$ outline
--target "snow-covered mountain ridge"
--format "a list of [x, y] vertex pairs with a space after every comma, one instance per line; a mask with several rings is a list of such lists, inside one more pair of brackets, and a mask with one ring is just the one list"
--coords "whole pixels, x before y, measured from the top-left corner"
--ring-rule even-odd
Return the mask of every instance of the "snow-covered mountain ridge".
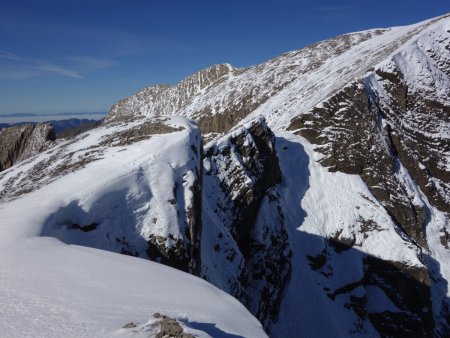
[[[348, 307], [355, 308], [351, 299], [357, 297], [364, 305], [360, 320], [368, 318], [377, 331], [395, 335], [395, 321], [412, 322], [417, 315], [421, 320], [409, 328], [403, 324], [401, 330], [415, 332], [421, 327], [421, 335], [448, 331], [448, 289], [443, 281], [449, 279], [448, 224], [450, 208], [449, 143], [450, 127], [450, 63], [450, 18], [446, 15], [414, 25], [348, 34], [317, 43], [297, 51], [284, 54], [254, 67], [239, 69], [224, 65], [227, 70], [216, 82], [211, 82], [172, 108], [171, 113], [196, 119], [206, 139], [212, 139], [226, 132], [236, 124], [244, 123], [262, 115], [275, 133], [288, 129], [316, 145], [312, 154], [329, 170], [360, 176], [370, 191], [370, 200], [375, 200], [388, 216], [377, 221], [374, 215], [357, 217], [344, 226], [338, 226], [321, 233], [321, 237], [348, 247], [364, 247], [363, 253], [382, 259], [381, 251], [371, 245], [369, 250], [364, 243], [376, 236], [372, 231], [384, 226], [389, 218], [393, 230], [417, 247], [416, 253], [422, 270], [412, 271], [405, 262], [394, 254], [382, 257], [395, 265], [397, 280], [409, 275], [418, 282], [417, 287], [424, 296], [415, 306], [407, 300], [414, 292], [402, 295], [403, 300], [392, 298], [395, 293], [402, 293], [398, 287], [383, 289], [396, 307], [404, 310], [402, 316], [384, 311], [384, 316], [368, 311], [371, 287], [371, 273], [382, 274], [382, 270], [372, 267], [377, 266], [390, 270], [385, 264], [372, 264], [370, 259], [362, 258], [362, 280], [347, 284], [354, 287], [342, 285], [338, 289], [349, 289]], [[128, 116], [150, 116], [167, 113], [156, 105], [149, 105], [138, 95], [123, 100], [113, 107], [108, 118], [112, 120]], [[431, 303], [435, 309], [432, 318], [420, 312], [424, 306], [431, 310]], [[364, 285], [365, 292], [357, 296], [351, 294], [357, 285]], [[188, 79], [202, 78], [208, 69], [193, 75]], [[163, 106], [165, 95], [152, 97]], [[325, 244], [324, 254], [311, 257], [325, 257], [330, 254]], [[357, 332], [368, 330], [367, 324], [361, 324]], [[358, 232], [366, 233], [358, 245]], [[177, 87], [172, 87], [171, 95], [178, 96]], [[431, 302], [431, 293], [442, 294]], [[331, 219], [339, 220], [339, 213]], [[406, 311], [416, 314], [404, 316]], [[385, 285], [394, 283], [385, 279]], [[293, 212], [291, 207], [283, 213]], [[439, 265], [432, 263], [435, 258]], [[283, 324], [275, 324], [277, 329]]]
[[[273, 130], [280, 130], [288, 127], [292, 118], [301, 113], [306, 112], [354, 80], [362, 76], [403, 46], [427, 35], [427, 28], [445, 31], [446, 16], [413, 25], [386, 29], [378, 29], [343, 35], [311, 45], [297, 51], [287, 53], [256, 66], [240, 69], [236, 69], [229, 65], [220, 65], [211, 67], [192, 75], [173, 87], [165, 85], [149, 87], [130, 97], [122, 100], [113, 106], [106, 120], [113, 120], [125, 116], [143, 116], [174, 114], [192, 118], [198, 121], [203, 132], [223, 132], [231, 128], [234, 124], [247, 117], [251, 119], [259, 115], [264, 116]], [[186, 83], [190, 84], [195, 90], [186, 90]], [[201, 80], [206, 78], [210, 81]]]
[[[264, 335], [253, 318], [228, 297], [225, 305], [217, 299], [224, 296], [210, 286], [204, 288], [211, 306], [196, 314], [199, 302], [182, 296], [183, 283], [198, 291], [206, 284], [138, 259], [74, 246], [79, 245], [150, 259], [195, 274], [237, 298], [257, 318], [272, 337], [303, 336], [326, 337], [392, 336], [445, 337], [449, 335], [450, 213], [450, 101], [450, 20], [448, 15], [410, 26], [373, 30], [339, 36], [278, 57], [256, 66], [240, 70], [228, 65], [216, 65], [191, 76], [174, 86], [153, 86], [115, 104], [101, 127], [68, 140], [57, 141], [52, 147], [0, 173], [0, 204], [2, 264], [8, 301], [40, 310], [40, 304], [50, 304], [49, 293], [39, 289], [31, 306], [19, 291], [31, 292], [30, 285], [13, 284], [18, 276], [12, 267], [18, 261], [34, 271], [29, 283], [49, 275], [56, 277], [49, 290], [74, 302], [61, 288], [68, 276], [66, 269], [48, 268], [46, 261], [78, 270], [85, 290], [70, 286], [85, 296], [102, 290], [109, 280], [94, 273], [97, 265], [105, 264], [102, 274], [126, 264], [134, 277], [143, 268], [142, 276], [151, 286], [155, 273], [182, 281], [177, 283], [156, 282], [154, 289], [139, 281], [142, 297], [130, 294], [134, 278], [114, 276], [124, 285], [113, 290], [128, 309], [139, 303], [132, 313], [142, 323], [157, 311], [178, 319], [188, 330], [201, 328], [212, 337], [230, 333], [247, 337]], [[54, 312], [45, 311], [49, 318], [81, 318], [83, 310], [92, 315], [88, 328], [106, 333], [120, 328], [119, 318], [126, 312], [112, 300], [95, 315], [88, 306], [62, 302]], [[41, 243], [62, 258], [57, 261], [40, 252]], [[119, 333], [139, 335], [154, 319], [131, 330]], [[17, 333], [21, 328], [0, 321], [3, 331]], [[179, 291], [164, 302], [158, 293], [170, 294], [173, 287]], [[83, 256], [92, 253], [92, 264], [83, 265]], [[240, 320], [223, 316], [226, 311], [235, 311]], [[73, 324], [74, 332], [89, 332]], [[100, 283], [88, 284], [92, 274]], [[108, 305], [115, 309], [107, 321]], [[218, 330], [195, 322], [215, 324]], [[37, 326], [29, 321], [27, 328], [36, 330]], [[69, 245], [46, 238], [52, 236]], [[26, 243], [13, 249], [18, 240]], [[106, 262], [117, 258], [117, 265]], [[156, 298], [154, 306], [145, 305]]]
[[[275, 58], [254, 67], [239, 69], [223, 64], [224, 72], [204, 86], [194, 86], [198, 91], [190, 91], [190, 96], [177, 101], [172, 98], [180, 96], [179, 85], [167, 88], [171, 102], [179, 102], [171, 106], [170, 113], [196, 119], [206, 139], [212, 139], [226, 132], [235, 125], [249, 121], [260, 115], [264, 116], [269, 126], [277, 133], [287, 129], [304, 137], [315, 146], [314, 151], [319, 162], [331, 171], [361, 176], [372, 197], [388, 215], [394, 230], [418, 248], [417, 258], [428, 269], [411, 275], [431, 288], [441, 288], [445, 283], [436, 281], [450, 278], [448, 263], [448, 222], [450, 210], [450, 172], [449, 168], [450, 148], [450, 23], [449, 14], [409, 26], [366, 31], [339, 36]], [[166, 114], [166, 110], [158, 108], [167, 102], [167, 95], [138, 95], [123, 100], [113, 107], [107, 120]], [[363, 224], [364, 232], [380, 227], [386, 220], [375, 221], [373, 216], [353, 220], [343, 228], [323, 233], [323, 238], [332, 238], [354, 248], [358, 239], [355, 224]], [[437, 330], [448, 330], [448, 291], [443, 291], [440, 299], [433, 302]], [[386, 315], [375, 324], [375, 315], [368, 316], [380, 332], [394, 332], [389, 323], [383, 328], [383, 322], [389, 322]], [[207, 69], [189, 77], [189, 81], [206, 76], [211, 71]], [[435, 271], [437, 264], [426, 263], [428, 257], [437, 260], [441, 270]], [[380, 252], [372, 249], [363, 251], [380, 258]], [[422, 334], [427, 335], [434, 324], [429, 324]], [[395, 255], [388, 260], [401, 262]], [[408, 268], [399, 268], [408, 274]], [[434, 320], [422, 318], [422, 322]], [[151, 99], [153, 104], [146, 103]]]

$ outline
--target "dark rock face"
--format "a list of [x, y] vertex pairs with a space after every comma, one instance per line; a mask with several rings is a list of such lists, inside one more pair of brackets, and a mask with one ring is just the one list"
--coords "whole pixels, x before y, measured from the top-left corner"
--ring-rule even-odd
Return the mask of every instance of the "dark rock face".
[[14, 126], [0, 130], [0, 171], [7, 169], [15, 164], [16, 162], [24, 160], [35, 155], [49, 147], [51, 141], [55, 141], [55, 134], [52, 126], [48, 124], [39, 124], [33, 125]]
[[[264, 122], [255, 122], [242, 132], [232, 135], [229, 139], [229, 144], [222, 148], [212, 146], [207, 149], [205, 157], [214, 163], [215, 158], [219, 158], [225, 162], [224, 164], [216, 162], [215, 166], [218, 170], [223, 169], [226, 173], [228, 179], [221, 182], [224, 190], [233, 195], [233, 199], [235, 206], [233, 225], [231, 227], [232, 235], [242, 248], [247, 243], [249, 232], [256, 218], [259, 206], [267, 190], [272, 187], [281, 182], [281, 174], [276, 155], [274, 145], [274, 136], [271, 130], [266, 126]], [[232, 157], [233, 153], [242, 158], [242, 167], [236, 167]], [[222, 173], [217, 172], [206, 173], [209, 175], [221, 176]], [[253, 144], [248, 144], [248, 137], [251, 137]], [[247, 181], [247, 177], [251, 179], [251, 182]], [[243, 169], [246, 172], [238, 172]]]
[[81, 226], [78, 224], [72, 224], [67, 227], [70, 229], [75, 229], [79, 230], [83, 232], [89, 232], [97, 229], [97, 228], [99, 224], [95, 223], [90, 223], [92, 224], [89, 224]]
[[[347, 243], [337, 236], [333, 236], [325, 239], [307, 235], [309, 241], [323, 241], [323, 250], [316, 255], [307, 256], [312, 274], [320, 274], [322, 279], [328, 287], [322, 288], [330, 299], [335, 302], [343, 303], [345, 308], [353, 310], [357, 316], [357, 320], [354, 324], [354, 332], [365, 333], [367, 321], [376, 329], [381, 336], [398, 337], [410, 336], [419, 337], [433, 337], [434, 329], [433, 307], [431, 293], [431, 278], [426, 266], [412, 266], [402, 262], [383, 260], [360, 251], [351, 242]], [[361, 277], [349, 283], [343, 283], [339, 270], [332, 262], [341, 259], [345, 261], [345, 257], [350, 258], [354, 265], [346, 268], [347, 274]]]
[[320, 162], [331, 171], [339, 171], [350, 174], [358, 174], [364, 180], [375, 196], [384, 206], [406, 233], [420, 244], [426, 247], [425, 236], [422, 228], [425, 217], [425, 211], [422, 203], [418, 204], [413, 200], [414, 196], [410, 196], [397, 175], [398, 169], [398, 160], [395, 149], [389, 134], [390, 129], [384, 127], [384, 121], [378, 106], [372, 97], [366, 91], [364, 84], [358, 82], [348, 86], [339, 92], [326, 102], [321, 107], [315, 108], [309, 113], [301, 116], [293, 120], [290, 128], [306, 138], [312, 143], [318, 145], [316, 149], [324, 155]]
[[389, 298], [400, 311], [396, 312], [368, 313], [368, 317], [377, 330], [383, 335], [400, 336], [404, 334], [420, 337], [432, 337], [434, 325], [430, 287], [430, 279], [428, 271], [425, 267], [421, 268], [412, 267], [399, 262], [389, 262], [380, 260], [368, 255], [364, 260], [365, 273], [363, 283], [366, 287], [372, 285], [376, 286], [382, 289]]
[[[450, 129], [450, 105], [441, 102], [439, 98], [427, 92], [414, 89], [414, 84], [408, 81], [400, 69], [396, 68], [390, 74], [378, 69], [374, 75], [377, 82], [381, 83], [388, 96], [385, 100], [378, 102], [380, 111], [384, 115], [390, 126], [390, 136], [395, 152], [402, 163], [433, 205], [445, 212], [450, 213], [450, 172], [447, 167], [450, 150], [450, 139], [446, 135]], [[450, 64], [435, 61], [440, 70], [450, 79]], [[450, 38], [442, 42], [448, 45]], [[372, 95], [376, 97], [378, 93], [374, 91]], [[436, 87], [429, 90], [438, 91]], [[438, 54], [433, 56], [438, 59]]]
[[[168, 239], [162, 236], [157, 236], [151, 235], [148, 242], [147, 254], [150, 260], [156, 261], [162, 264], [166, 265], [185, 271], [190, 271], [193, 265], [198, 266], [198, 262], [192, 257], [189, 254], [185, 249], [184, 242], [179, 239], [175, 240], [171, 235]], [[166, 243], [167, 243], [167, 239], [174, 242], [169, 248]]]
[[191, 263], [188, 263], [189, 269], [193, 274], [199, 275], [201, 270], [201, 250], [202, 220], [202, 199], [203, 177], [203, 168], [202, 164], [203, 156], [203, 148], [200, 142], [197, 144], [198, 148], [194, 145], [191, 146], [192, 152], [198, 156], [200, 165], [196, 168], [195, 175], [196, 179], [192, 185], [189, 188], [192, 194], [192, 202], [191, 206], [187, 208], [186, 212], [187, 224], [188, 226], [185, 232], [185, 236], [189, 239], [187, 245], [187, 251], [188, 255], [191, 259]]
[[202, 276], [215, 285], [230, 293], [246, 305], [253, 314], [259, 318], [268, 331], [276, 319], [283, 290], [290, 274], [290, 251], [286, 231], [284, 227], [284, 215], [279, 203], [279, 197], [274, 187], [282, 180], [275, 149], [275, 137], [264, 121], [260, 119], [234, 131], [205, 149], [204, 202], [203, 232], [205, 241], [202, 245]]

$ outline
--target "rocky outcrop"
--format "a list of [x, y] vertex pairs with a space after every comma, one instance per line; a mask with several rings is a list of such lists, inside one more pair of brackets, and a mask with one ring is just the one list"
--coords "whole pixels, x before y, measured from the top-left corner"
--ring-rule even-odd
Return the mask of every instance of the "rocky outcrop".
[[349, 174], [358, 174], [365, 181], [375, 196], [380, 201], [406, 233], [422, 245], [425, 245], [425, 235], [422, 228], [425, 218], [424, 204], [408, 194], [407, 188], [403, 184], [398, 174], [398, 162], [393, 145], [389, 136], [389, 131], [386, 126], [377, 105], [368, 94], [363, 83], [357, 81], [340, 91], [327, 101], [309, 112], [294, 119], [291, 124], [290, 129], [303, 136], [312, 143], [319, 146], [315, 149], [324, 155], [319, 161], [331, 171], [339, 171]]
[[[410, 79], [408, 75], [413, 65], [409, 63], [402, 64], [402, 70], [396, 62], [376, 70], [370, 79], [371, 83], [377, 83], [381, 89], [372, 89], [371, 93], [379, 107], [379, 111], [388, 123], [389, 136], [395, 153], [400, 161], [433, 205], [450, 214], [450, 173], [448, 169], [450, 154], [450, 103], [447, 96], [439, 91], [443, 90], [434, 83], [429, 83], [435, 72], [450, 81], [450, 59], [443, 59], [449, 54], [440, 54], [440, 48], [449, 50], [450, 36], [438, 40], [442, 45], [434, 46], [435, 50], [424, 47], [423, 53], [429, 58], [429, 64], [424, 65], [422, 74], [415, 79]], [[383, 90], [382, 94], [379, 90]]]
[[148, 322], [144, 324], [139, 324], [131, 322], [123, 326], [121, 330], [118, 331], [118, 333], [132, 333], [136, 335], [143, 336], [151, 338], [194, 338], [194, 335], [185, 332], [185, 325], [181, 324], [181, 322], [175, 318], [168, 317], [168, 316], [157, 313], [154, 313]]
[[0, 171], [7, 169], [12, 166], [17, 162], [27, 159], [41, 152], [49, 147], [51, 142], [55, 140], [55, 134], [52, 125], [48, 124], [38, 124], [34, 125], [14, 126], [0, 130]]
[[380, 260], [368, 255], [364, 260], [364, 265], [365, 273], [362, 282], [366, 289], [371, 286], [379, 287], [387, 296], [398, 309], [395, 311], [387, 311], [379, 312], [371, 311], [369, 305], [367, 312], [368, 317], [377, 330], [381, 335], [398, 337], [404, 335], [412, 335], [418, 337], [429, 337], [433, 335], [434, 324], [433, 315], [429, 273], [426, 267], [412, 267], [400, 262], [391, 262]]
[[160, 331], [156, 334], [155, 338], [173, 337], [174, 338], [194, 338], [193, 334], [189, 334], [182, 332], [184, 331], [181, 325], [176, 319], [157, 314], [154, 314], [153, 317], [159, 319], [160, 319], [159, 326], [160, 324]]
[[[355, 313], [356, 317], [351, 328], [351, 333], [367, 333], [371, 326], [382, 336], [401, 337], [405, 336], [424, 337], [433, 336], [435, 325], [433, 314], [432, 294], [430, 273], [425, 265], [414, 265], [400, 260], [396, 261], [384, 259], [362, 252], [352, 241], [348, 241], [338, 235], [332, 236], [324, 239], [307, 234], [304, 242], [323, 242], [321, 251], [316, 254], [307, 256], [312, 275], [316, 274], [318, 289], [322, 288], [327, 297], [334, 303], [343, 304], [344, 308], [351, 310]], [[370, 234], [375, 237], [382, 231], [387, 231], [380, 229]], [[351, 266], [344, 266], [351, 262]]]
[[[281, 182], [281, 174], [276, 156], [274, 135], [263, 119], [259, 119], [233, 132], [222, 139], [209, 145], [205, 152], [205, 163], [209, 170], [204, 174], [222, 178], [221, 185], [226, 195], [230, 196], [234, 205], [232, 215], [231, 234], [238, 243], [241, 248], [248, 244], [248, 238], [250, 230], [254, 223], [262, 200], [267, 190]], [[241, 160], [238, 163], [236, 157]]]
[[277, 317], [279, 303], [290, 272], [290, 252], [287, 235], [284, 225], [284, 215], [279, 203], [279, 196], [274, 188], [281, 180], [281, 174], [275, 149], [275, 138], [263, 119], [259, 118], [252, 122], [236, 129], [217, 141], [208, 144], [205, 149], [204, 168], [202, 257], [202, 277], [238, 298], [258, 318], [268, 331]]

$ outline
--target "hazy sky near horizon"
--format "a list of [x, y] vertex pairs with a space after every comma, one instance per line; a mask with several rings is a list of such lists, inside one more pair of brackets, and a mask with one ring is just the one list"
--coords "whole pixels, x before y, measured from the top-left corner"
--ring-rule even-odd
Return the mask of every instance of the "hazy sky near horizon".
[[212, 64], [228, 62], [237, 67], [253, 65], [287, 51], [298, 49], [308, 44], [340, 34], [367, 29], [406, 25], [450, 12], [450, 0], [381, 0], [377, 1], [359, 0], [326, 1], [312, 0], [230, 0], [226, 1], [184, 0], [151, 1], [147, 0], [2, 0], [0, 4], [0, 114], [105, 111], [119, 99], [132, 94], [141, 88], [158, 83], [175, 83], [191, 73]]

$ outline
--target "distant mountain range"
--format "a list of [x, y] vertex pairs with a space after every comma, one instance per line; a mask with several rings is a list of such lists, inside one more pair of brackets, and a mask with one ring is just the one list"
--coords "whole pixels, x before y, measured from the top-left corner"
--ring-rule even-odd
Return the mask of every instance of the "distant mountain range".
[[[59, 120], [53, 120], [43, 121], [43, 123], [53, 124], [55, 135], [57, 136], [61, 135], [61, 133], [70, 128], [78, 128], [86, 126], [92, 126], [99, 121], [94, 119], [74, 118]], [[0, 130], [6, 128], [19, 125], [25, 125], [30, 124], [34, 125], [39, 122], [18, 122], [16, 123], [0, 123]], [[32, 114], [24, 114], [20, 116], [26, 116], [28, 117]]]
[[89, 115], [105, 115], [108, 113], [104, 112], [64, 112], [62, 113], [19, 113], [1, 114], [0, 117], [32, 117], [53, 116], [69, 116], [76, 115], [80, 116]]
[[0, 125], [4, 124], [8, 124], [13, 125], [20, 122], [44, 122], [61, 120], [76, 119], [86, 119], [99, 120], [105, 117], [107, 114], [103, 112], [66, 112], [64, 113], [42, 113], [38, 114], [26, 113], [22, 113], [0, 114]]

